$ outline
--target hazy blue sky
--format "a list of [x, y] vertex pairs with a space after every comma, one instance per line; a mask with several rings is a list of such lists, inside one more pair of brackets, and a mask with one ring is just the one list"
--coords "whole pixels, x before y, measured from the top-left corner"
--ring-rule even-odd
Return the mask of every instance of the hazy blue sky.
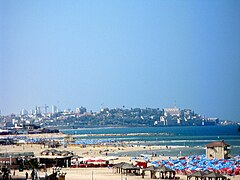
[[0, 107], [2, 114], [17, 113], [23, 108], [32, 109], [37, 105], [54, 104], [62, 109], [83, 106], [94, 111], [98, 111], [103, 106], [112, 108], [125, 106], [126, 108], [137, 107], [165, 108], [173, 106], [175, 100], [180, 108], [190, 108], [201, 114], [211, 117], [219, 117], [223, 119], [240, 120], [240, 0], [213, 0], [185, 1], [137, 0], [69, 1], [50, 1], [0, 0]]

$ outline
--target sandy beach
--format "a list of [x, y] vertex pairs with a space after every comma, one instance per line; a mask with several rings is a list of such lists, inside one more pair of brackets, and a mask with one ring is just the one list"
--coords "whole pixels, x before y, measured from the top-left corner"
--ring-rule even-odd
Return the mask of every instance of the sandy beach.
[[[109, 180], [122, 179], [126, 178], [129, 180], [141, 179], [141, 176], [127, 176], [114, 173], [112, 168], [104, 167], [106, 168], [65, 168], [61, 170], [67, 173], [66, 178], [68, 180], [76, 180], [80, 179], [85, 180]], [[98, 152], [108, 149], [108, 153], [119, 152], [123, 152], [143, 150], [150, 149], [154, 150], [155, 149], [164, 149], [164, 147], [155, 146], [147, 147], [135, 146], [137, 147], [131, 147], [125, 146], [120, 148], [120, 147], [100, 145], [89, 145], [84, 148], [79, 147], [81, 146], [69, 146], [65, 149], [63, 146], [56, 148], [59, 150], [64, 150], [73, 151], [75, 154], [86, 157], [93, 157], [106, 156], [105, 152], [101, 154]], [[42, 151], [50, 148], [48, 148], [38, 144], [22, 144], [20, 145], [12, 145], [0, 146], [0, 152], [34, 152], [35, 156], [39, 156]], [[131, 157], [125, 156], [123, 157], [118, 157], [118, 159], [113, 161], [114, 163], [125, 162], [131, 162]], [[25, 172], [28, 172], [28, 174], [32, 174], [30, 170], [28, 171], [20, 172], [16, 169], [15, 174], [16, 176], [23, 177], [25, 176]], [[49, 168], [47, 170], [47, 174], [51, 174], [53, 169]], [[145, 179], [151, 179], [149, 173], [146, 173]], [[40, 176], [44, 177], [45, 172], [39, 172]], [[152, 157], [152, 160], [156, 160], [160, 158], [160, 157], [156, 157]], [[169, 157], [161, 157], [163, 159], [167, 159]]]
[[[127, 176], [114, 173], [112, 168], [65, 168], [64, 171], [65, 172], [67, 173], [65, 177], [66, 180], [139, 180], [143, 178], [140, 176]], [[21, 172], [16, 171], [16, 176], [20, 176], [23, 177], [25, 176], [25, 172], [31, 173], [31, 171], [27, 171]], [[144, 179], [148, 180], [152, 179], [150, 177], [150, 173], [148, 172], [147, 171]], [[186, 180], [186, 176], [181, 175], [177, 175], [183, 180]], [[52, 170], [48, 169], [48, 173], [52, 172], [50, 171]], [[41, 174], [44, 176], [44, 173]]]
[[[76, 145], [68, 145], [66, 149], [63, 145], [57, 148], [59, 150], [65, 150], [72, 151], [75, 153], [74, 154], [86, 157], [90, 157], [105, 156], [106, 154], [105, 152], [109, 153], [107, 154], [122, 152], [138, 151], [157, 150], [162, 150], [167, 148], [165, 146], [131, 146], [127, 143], [121, 147], [113, 145], [112, 146], [108, 145], [87, 145], [84, 149], [80, 146]], [[35, 156], [39, 156], [41, 152], [47, 149], [49, 149], [48, 147], [41, 144], [23, 144], [19, 145], [8, 145], [0, 146], [0, 152], [34, 152]], [[171, 146], [167, 149], [172, 149], [179, 148], [180, 146]], [[169, 157], [160, 156], [163, 158], [167, 158]], [[102, 153], [99, 152], [102, 151]]]
[[[62, 171], [67, 173], [65, 177], [66, 180], [139, 180], [143, 178], [140, 176], [127, 176], [114, 173], [112, 168], [64, 168]], [[25, 173], [28, 172], [29, 175], [32, 172], [30, 171], [19, 172], [17, 169], [15, 172], [16, 173], [16, 177], [25, 177]], [[180, 180], [187, 180], [187, 176], [185, 175], [179, 175], [178, 173], [177, 177], [180, 177]], [[149, 172], [146, 172], [144, 179], [149, 180], [151, 179], [150, 174]], [[239, 176], [231, 176], [233, 177], [228, 177], [232, 180], [239, 180]], [[46, 172], [40, 172], [39, 175], [43, 177], [44, 177], [45, 173]], [[47, 173], [49, 174], [53, 171], [51, 169], [47, 169]]]
[[[117, 157], [118, 159], [113, 162], [115, 164], [121, 162], [126, 162], [131, 163], [131, 157], [127, 155], [127, 152], [134, 151], [138, 151], [157, 150], [163, 150], [167, 148], [169, 149], [180, 148], [177, 146], [172, 146], [168, 147], [164, 146], [130, 146], [132, 145], [128, 142], [120, 144], [121, 146], [114, 144], [116, 143], [105, 145], [107, 144], [95, 145], [87, 145], [83, 149], [82, 146], [76, 145], [68, 145], [67, 147], [61, 146], [56, 149], [61, 150], [65, 150], [74, 152], [74, 154], [84, 157], [104, 157], [108, 156], [113, 153], [126, 152], [126, 156]], [[142, 176], [126, 176], [122, 174], [116, 174], [111, 167], [106, 167], [102, 168], [64, 168], [60, 171], [66, 173], [66, 179], [69, 180], [118, 180], [116, 179], [123, 180], [133, 180], [142, 179]], [[42, 151], [49, 149], [48, 147], [41, 144], [30, 144], [25, 143], [17, 145], [5, 145], [0, 146], [0, 153], [17, 152], [34, 152], [34, 156], [39, 156]], [[64, 137], [67, 135], [61, 134], [34, 134], [32, 135], [27, 135], [27, 137], [32, 138], [43, 138], [50, 137], [48, 138], [57, 137]], [[25, 173], [28, 172], [29, 176], [31, 174], [31, 170], [20, 172], [16, 169], [15, 174], [16, 177], [25, 177]], [[156, 157], [151, 157], [151, 161], [158, 160], [165, 160], [169, 158], [168, 156], [158, 156]], [[186, 175], [176, 174], [180, 179], [187, 180]], [[146, 172], [144, 179], [150, 179], [150, 173]], [[235, 180], [240, 178], [239, 176], [233, 176], [229, 179]], [[48, 168], [47, 173], [48, 175], [52, 173], [52, 168]], [[46, 172], [39, 172], [39, 176], [44, 177]], [[175, 156], [170, 158], [176, 158]]]

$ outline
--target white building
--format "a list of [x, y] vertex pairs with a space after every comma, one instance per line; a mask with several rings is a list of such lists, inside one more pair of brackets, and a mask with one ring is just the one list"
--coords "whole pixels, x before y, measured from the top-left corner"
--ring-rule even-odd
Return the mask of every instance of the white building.
[[23, 115], [28, 115], [28, 111], [26, 109], [22, 109], [20, 114]]
[[178, 116], [179, 118], [180, 114], [180, 109], [175, 106], [176, 107], [170, 108], [165, 108], [163, 109], [164, 113], [164, 116]]
[[57, 106], [53, 105], [52, 106], [52, 114], [59, 112], [58, 111], [58, 110]]
[[77, 110], [74, 112], [79, 113], [81, 112], [81, 109], [79, 107], [75, 109]]
[[164, 116], [160, 116], [160, 123], [163, 125], [167, 125], [167, 121], [165, 117]]

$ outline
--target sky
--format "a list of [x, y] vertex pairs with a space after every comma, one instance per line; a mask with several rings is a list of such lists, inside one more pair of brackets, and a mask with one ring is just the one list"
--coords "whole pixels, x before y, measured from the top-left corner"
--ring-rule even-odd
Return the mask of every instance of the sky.
[[50, 1], [14, 0], [0, 0], [0, 107], [2, 114], [19, 113], [21, 109], [33, 110], [36, 106], [55, 105], [61, 109], [68, 108], [74, 109], [83, 105], [89, 110], [98, 111], [103, 107], [115, 108], [120, 107], [130, 108], [141, 107], [159, 108], [172, 107], [176, 103], [180, 109], [189, 108], [202, 115], [236, 121], [240, 121], [240, 1], [236, 0], [197, 0], [193, 1], [144, 0], [89, 0], [69, 1], [55, 0]]

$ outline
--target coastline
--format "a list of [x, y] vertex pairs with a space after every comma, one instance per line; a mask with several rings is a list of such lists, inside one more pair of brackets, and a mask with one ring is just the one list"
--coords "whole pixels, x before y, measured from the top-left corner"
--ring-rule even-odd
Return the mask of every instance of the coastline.
[[[56, 141], [60, 143], [60, 147], [56, 148], [58, 150], [64, 150], [71, 151], [75, 154], [85, 158], [90, 158], [109, 157], [114, 156], [118, 158], [114, 163], [123, 162], [133, 163], [132, 158], [141, 156], [142, 155], [146, 155], [150, 157], [150, 162], [162, 160], [177, 159], [178, 157], [195, 155], [196, 156], [205, 154], [205, 146], [194, 146], [194, 144], [199, 144], [199, 142], [205, 144], [219, 139], [216, 135], [212, 136], [207, 134], [204, 136], [200, 135], [199, 129], [195, 128], [198, 134], [197, 136], [193, 135], [188, 137], [185, 133], [184, 136], [178, 136], [177, 132], [175, 135], [171, 136], [171, 132], [159, 131], [162, 129], [152, 128], [153, 132], [148, 129], [144, 132], [139, 133], [135, 130], [131, 128], [123, 133], [121, 133], [123, 129], [119, 128], [118, 130], [114, 129], [111, 131], [108, 129], [104, 129], [107, 131], [98, 131], [98, 129], [89, 134], [89, 130], [87, 131], [83, 130], [80, 134], [65, 134], [62, 132], [58, 133], [36, 134], [6, 135], [0, 137], [1, 138], [17, 139], [20, 143], [17, 145], [4, 145], [0, 146], [0, 152], [4, 153], [9, 152], [34, 152], [34, 156], [39, 156], [42, 151], [53, 148], [48, 148], [48, 143]], [[120, 174], [114, 174], [112, 168], [104, 168], [63, 168], [62, 171], [67, 173], [66, 180], [79, 179], [87, 180], [91, 179], [91, 174], [93, 173], [95, 180], [103, 180], [121, 179]], [[127, 176], [127, 180], [133, 180], [142, 179], [139, 176]], [[182, 179], [186, 180], [186, 175], [178, 174], [176, 175]], [[150, 179], [150, 174], [146, 173], [145, 179]], [[232, 180], [239, 178], [239, 176], [230, 176]], [[46, 173], [51, 174], [52, 169], [48, 168]], [[192, 146], [184, 145], [185, 142], [193, 144]], [[19, 176], [25, 175], [23, 173], [16, 171]], [[181, 129], [184, 134], [186, 129], [189, 130], [189, 128]], [[219, 136], [223, 138], [227, 136]], [[234, 142], [238, 142], [237, 138]], [[148, 164], [149, 167], [152, 164]]]
[[[0, 136], [0, 138], [10, 138], [10, 140], [19, 141], [24, 141], [27, 143], [43, 143], [47, 144], [48, 142], [57, 141], [62, 145], [67, 144], [79, 145], [102, 144], [108, 145], [114, 144], [117, 146], [124, 144], [127, 146], [165, 146], [188, 147], [190, 151], [183, 149], [181, 154], [186, 156], [190, 155], [201, 154], [205, 154], [204, 149], [206, 144], [211, 142], [218, 141], [223, 139], [230, 144], [232, 148], [230, 153], [234, 156], [239, 155], [240, 150], [239, 143], [239, 132], [233, 132], [234, 127], [224, 127], [216, 128], [216, 126], [214, 131], [209, 131], [212, 129], [208, 127], [195, 128], [195, 127], [190, 128], [190, 127], [180, 129], [178, 128], [164, 128], [164, 130], [161, 128], [138, 128], [134, 129], [130, 128], [126, 129], [108, 129], [100, 130], [98, 129], [94, 131], [92, 130], [84, 130], [80, 131], [75, 134], [64, 133], [65, 131], [58, 133], [36, 134], [30, 134], [8, 135]], [[168, 156], [178, 156], [181, 150], [177, 151], [171, 150], [170, 152], [165, 150], [165, 152], [156, 152], [159, 154], [164, 154]], [[206, 134], [201, 134], [202, 130], [206, 130]], [[134, 156], [138, 153], [130, 153], [131, 156]]]
[[[218, 136], [183, 136], [171, 135], [172, 132], [157, 132], [159, 133], [152, 132], [148, 133], [142, 132], [138, 133], [126, 132], [122, 134], [119, 132], [113, 131], [116, 133], [114, 134], [108, 131], [104, 135], [102, 131], [88, 134], [84, 131], [79, 134], [66, 134], [62, 132], [58, 133], [32, 134], [8, 135], [0, 136], [0, 138], [8, 139], [8, 138], [23, 142], [28, 143], [45, 143], [46, 145], [50, 142], [55, 141], [59, 142], [62, 145], [67, 144], [75, 146], [101, 144], [105, 145], [109, 145], [113, 144], [116, 146], [144, 146], [142, 147], [156, 146], [160, 147], [157, 152], [157, 154], [161, 155], [163, 154], [167, 156], [179, 156], [181, 151], [184, 156], [200, 154], [205, 154], [204, 148], [206, 144], [210, 142], [217, 141], [220, 139]], [[145, 149], [141, 149], [134, 151], [126, 151], [126, 153], [118, 153], [114, 152], [116, 156], [122, 155], [126, 156], [126, 154], [132, 156], [136, 156], [140, 153], [137, 151], [143, 151], [140, 154], [144, 152]], [[239, 140], [235, 138], [234, 140], [235, 144], [232, 145], [232, 155], [235, 156], [239, 154], [239, 148], [236, 144]], [[161, 148], [166, 146], [173, 147], [172, 150], [168, 149]], [[221, 138], [223, 137], [227, 138], [228, 136], [220, 136]], [[179, 150], [175, 149], [179, 148]]]
[[[166, 150], [167, 148], [163, 146], [151, 146], [147, 147], [141, 146], [128, 146], [116, 147], [113, 143], [112, 146], [108, 145], [88, 145], [84, 148], [77, 146], [71, 145], [66, 148], [61, 146], [56, 149], [60, 150], [64, 150], [73, 151], [74, 153], [83, 157], [93, 158], [96, 157], [106, 157], [105, 152], [100, 153], [100, 151], [106, 151], [110, 157], [112, 152], [126, 152], [146, 150]], [[106, 168], [62, 168], [61, 172], [67, 172], [66, 180], [75, 180], [80, 179], [87, 180], [91, 179], [93, 174], [94, 179], [99, 180], [107, 180], [120, 179], [126, 176], [128, 180], [138, 180], [142, 178], [138, 176], [127, 176], [114, 173], [112, 168], [104, 167]], [[45, 147], [40, 144], [22, 144], [20, 145], [12, 145], [0, 146], [0, 152], [34, 152], [35, 156], [39, 156], [41, 152], [49, 148]], [[114, 163], [125, 162], [131, 163], [132, 156], [116, 156], [117, 160], [114, 160]], [[160, 156], [155, 157], [151, 157], [151, 161], [166, 160], [171, 159], [175, 159], [178, 157], [170, 156], [172, 157], [166, 156]], [[30, 169], [29, 171], [24, 170], [24, 172], [19, 172], [17, 169], [15, 172], [16, 176], [20, 177], [24, 177], [25, 172], [31, 173]], [[187, 175], [177, 174], [178, 177], [183, 180], [187, 180]], [[228, 176], [232, 180], [236, 180], [240, 177], [239, 176]], [[150, 180], [150, 174], [146, 173], [145, 179]], [[52, 170], [51, 168], [47, 168], [47, 174], [51, 174]], [[180, 147], [167, 147], [172, 150]], [[44, 172], [39, 172], [39, 174], [44, 174]]]

